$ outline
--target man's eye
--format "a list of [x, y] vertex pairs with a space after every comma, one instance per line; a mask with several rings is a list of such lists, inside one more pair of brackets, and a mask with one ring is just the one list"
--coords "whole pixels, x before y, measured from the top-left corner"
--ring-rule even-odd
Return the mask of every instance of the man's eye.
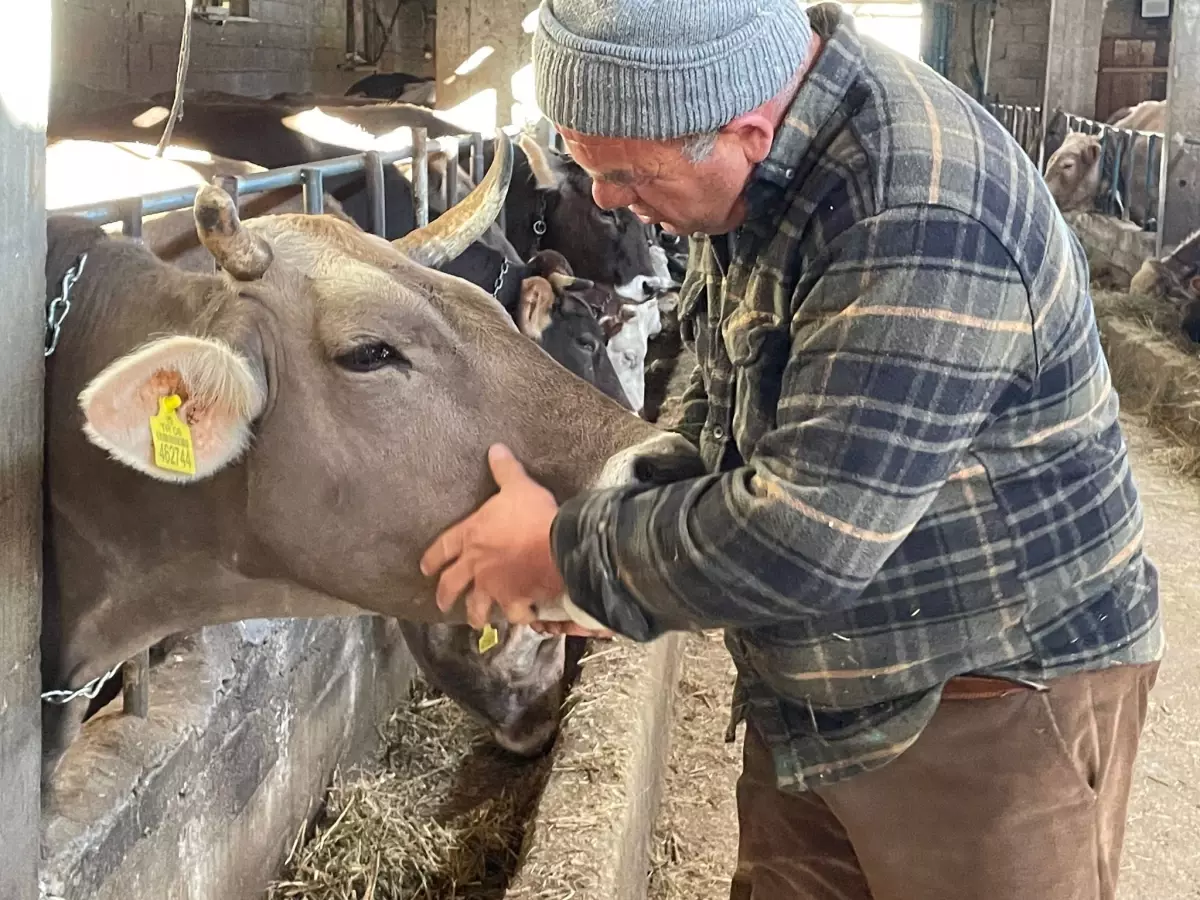
[[411, 368], [411, 364], [406, 357], [389, 344], [378, 342], [358, 345], [335, 358], [335, 362], [341, 367], [354, 372], [370, 372], [389, 366], [405, 369]]

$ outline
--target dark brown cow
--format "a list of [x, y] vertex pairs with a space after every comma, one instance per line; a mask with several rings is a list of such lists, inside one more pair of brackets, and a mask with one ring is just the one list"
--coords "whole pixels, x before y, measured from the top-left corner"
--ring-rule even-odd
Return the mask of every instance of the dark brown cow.
[[1192, 341], [1200, 343], [1200, 230], [1190, 235], [1170, 253], [1158, 259], [1146, 260], [1131, 281], [1130, 292], [1165, 300], [1179, 307], [1182, 313], [1182, 329]]

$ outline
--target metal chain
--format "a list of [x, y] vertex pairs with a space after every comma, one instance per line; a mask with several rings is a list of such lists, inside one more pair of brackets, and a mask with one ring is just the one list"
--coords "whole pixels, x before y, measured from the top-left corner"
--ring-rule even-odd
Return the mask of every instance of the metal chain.
[[55, 705], [66, 705], [77, 699], [84, 698], [91, 700], [95, 698], [106, 683], [112, 679], [121, 669], [122, 663], [118, 664], [104, 675], [94, 679], [75, 691], [65, 690], [53, 690], [42, 693], [41, 698], [44, 702]]
[[532, 227], [535, 237], [533, 243], [533, 250], [536, 254], [541, 248], [541, 240], [547, 231], [547, 225], [545, 218], [546, 199], [544, 193], [539, 193], [536, 217]]
[[503, 286], [505, 277], [509, 271], [510, 265], [508, 260], [504, 259], [498, 276], [494, 284], [492, 296], [497, 299]]
[[51, 356], [57, 348], [61, 327], [71, 308], [69, 293], [83, 273], [87, 260], [87, 253], [83, 253], [77, 261], [63, 276], [58, 293], [49, 305], [47, 312], [47, 328], [44, 353], [45, 358]]

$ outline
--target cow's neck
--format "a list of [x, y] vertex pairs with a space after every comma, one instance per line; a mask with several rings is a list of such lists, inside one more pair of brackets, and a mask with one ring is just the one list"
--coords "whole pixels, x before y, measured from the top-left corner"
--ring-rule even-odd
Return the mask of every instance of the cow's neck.
[[522, 154], [517, 154], [514, 163], [514, 169], [505, 205], [505, 230], [509, 240], [521, 258], [528, 261], [539, 249], [546, 247], [545, 234], [537, 235], [534, 229], [539, 218], [545, 225], [546, 219], [546, 203], [545, 192], [538, 187], [533, 172]]

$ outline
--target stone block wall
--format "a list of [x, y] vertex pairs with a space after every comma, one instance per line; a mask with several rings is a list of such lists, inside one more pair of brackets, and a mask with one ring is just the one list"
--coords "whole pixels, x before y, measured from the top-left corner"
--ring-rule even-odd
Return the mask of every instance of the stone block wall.
[[[249, 0], [250, 22], [231, 22], [221, 25], [195, 20], [187, 87], [262, 96], [284, 91], [330, 91], [339, 93], [365, 73], [340, 70], [346, 51], [346, 0]], [[53, 6], [53, 80], [56, 87], [83, 85], [91, 90], [144, 96], [173, 89], [184, 15], [184, 0], [49, 0]], [[433, 76], [434, 0], [414, 3], [403, 0], [379, 0], [375, 9], [386, 28], [400, 6], [386, 51], [379, 61], [379, 69]]]
[[[1049, 29], [1050, 0], [1000, 0], [997, 8], [993, 35], [988, 94], [1002, 103], [1039, 106], [1042, 101]], [[986, 66], [988, 27], [987, 4], [979, 3], [975, 19], [974, 52], [972, 44], [972, 10], [976, 5], [975, 0], [960, 0], [955, 11], [955, 28], [951, 57], [950, 78], [955, 84], [972, 94], [970, 70], [977, 50], [979, 71], [981, 78]]]

